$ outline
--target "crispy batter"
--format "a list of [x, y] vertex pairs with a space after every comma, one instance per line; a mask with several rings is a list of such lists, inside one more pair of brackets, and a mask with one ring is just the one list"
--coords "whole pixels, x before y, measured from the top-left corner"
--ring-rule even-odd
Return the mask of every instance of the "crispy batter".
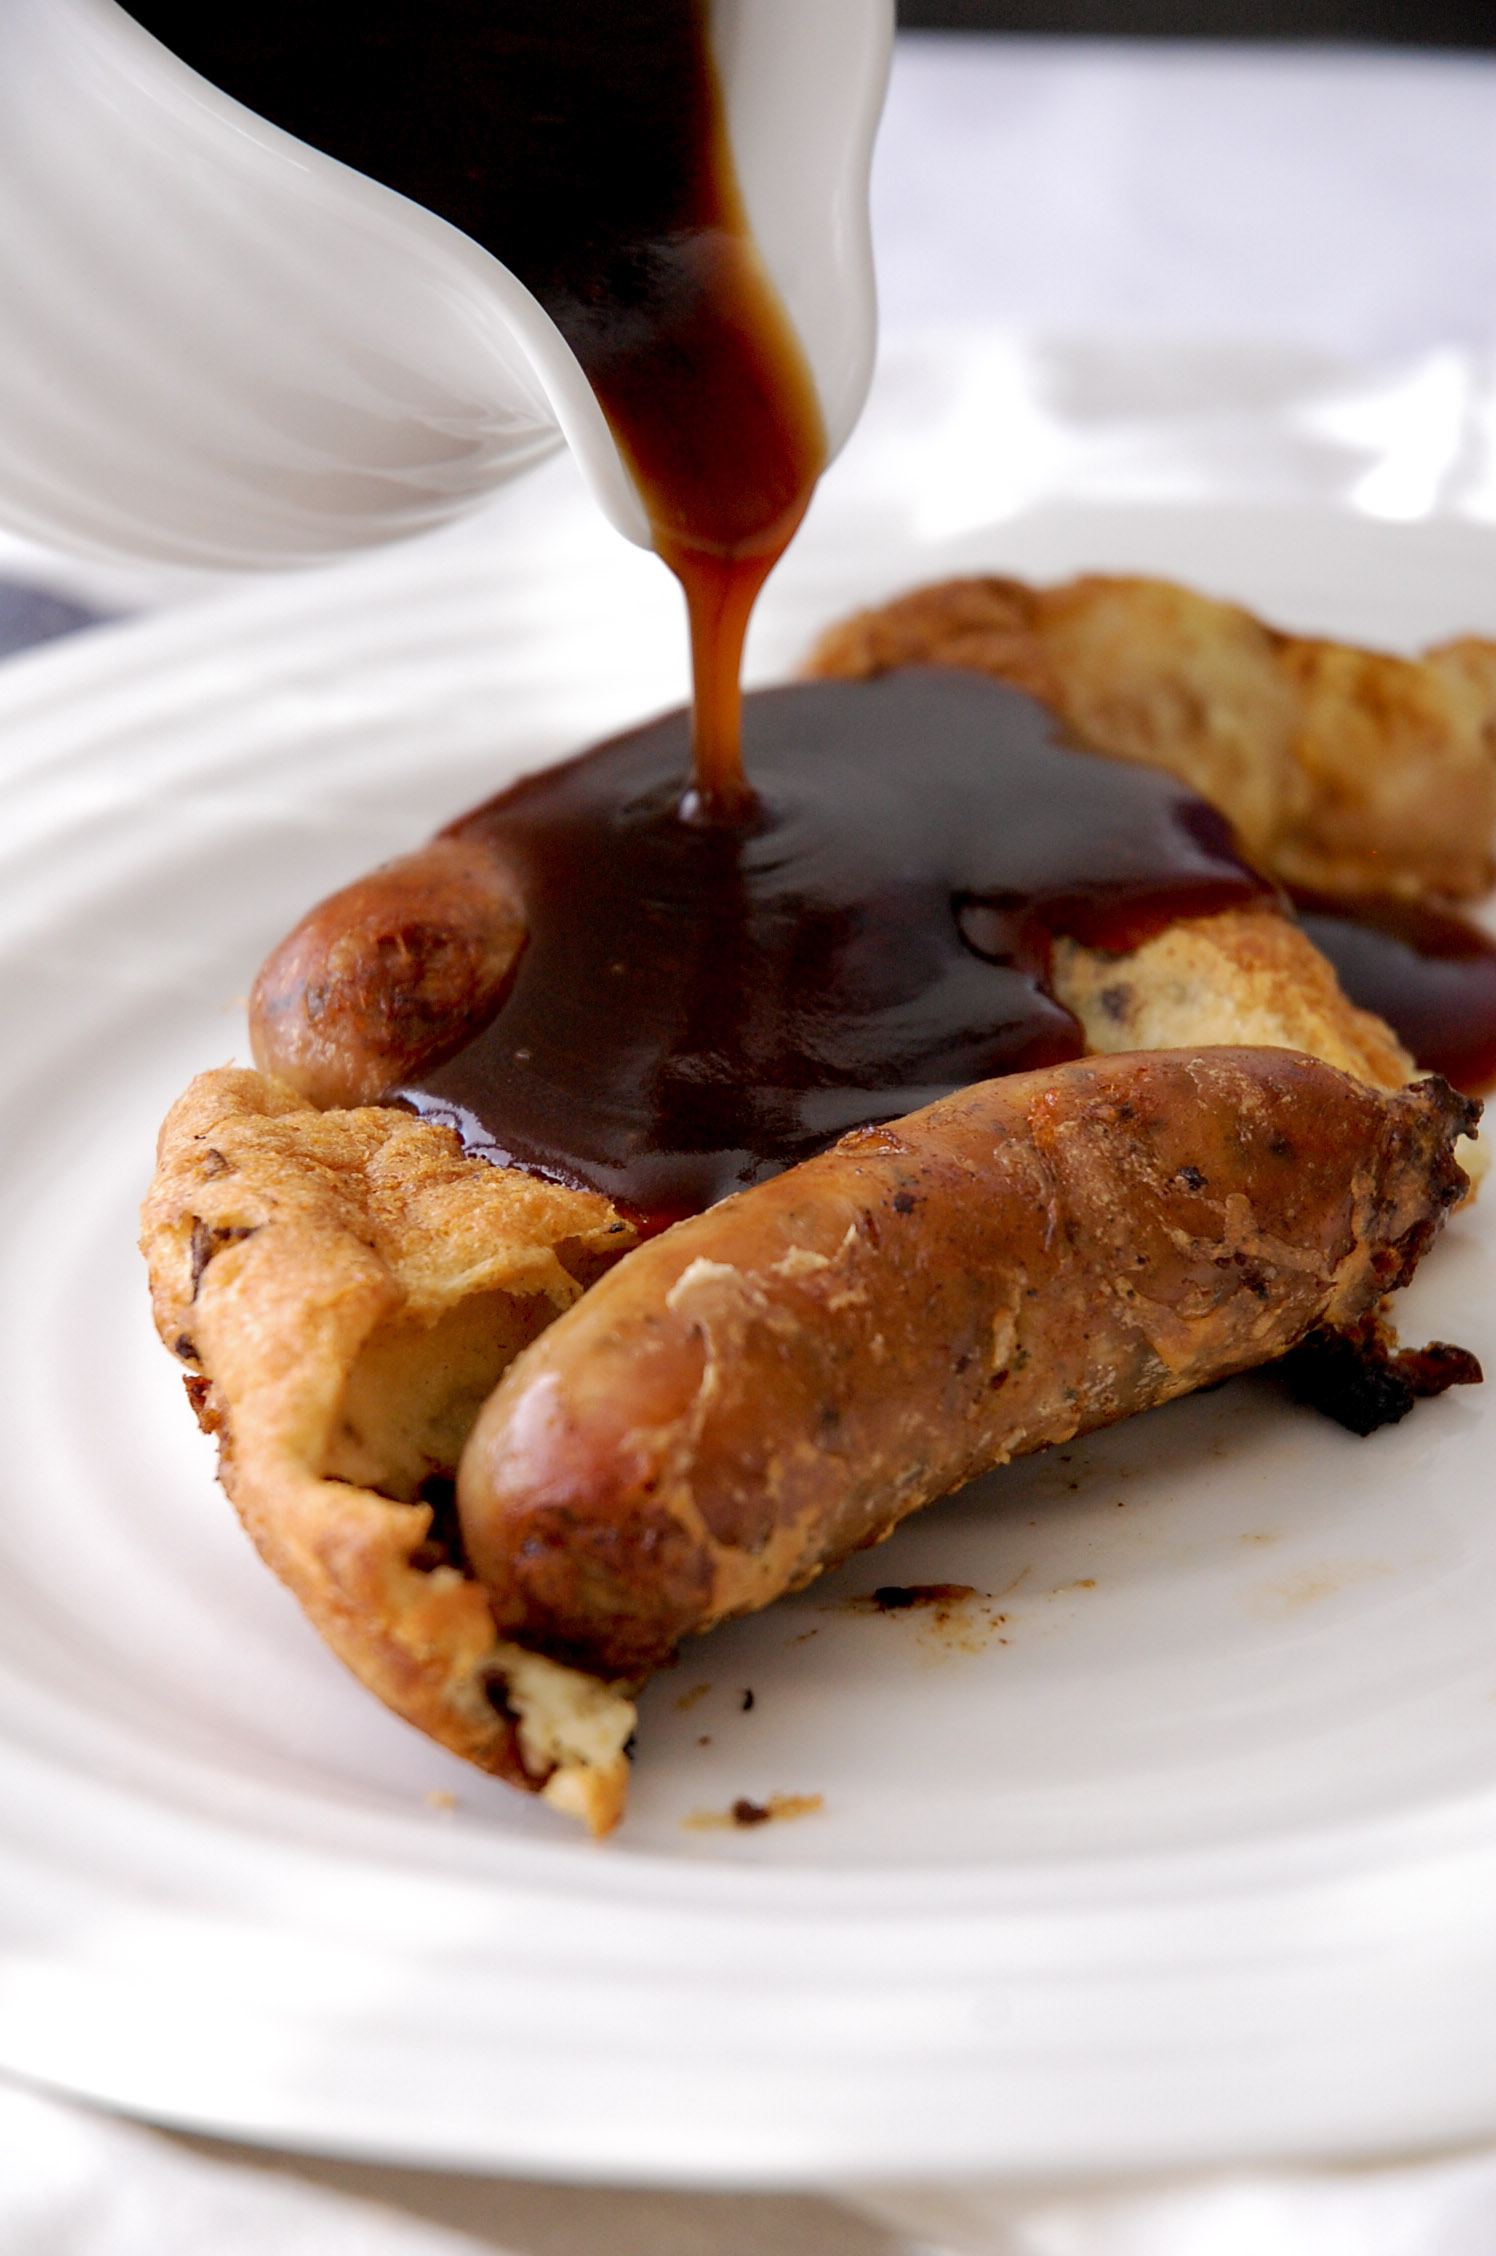
[[393, 1710], [454, 1752], [606, 1830], [622, 1809], [634, 1710], [621, 1690], [501, 1643], [487, 1602], [428, 1500], [451, 1477], [476, 1412], [511, 1358], [633, 1242], [633, 1232], [604, 1199], [465, 1157], [454, 1134], [395, 1109], [316, 1112], [287, 1088], [253, 1072], [223, 1070], [199, 1076], [166, 1119], [142, 1224], [157, 1328], [192, 1374], [187, 1383], [202, 1424], [219, 1438], [221, 1477], [257, 1547], [340, 1657]]
[[1154, 579], [1090, 576], [1045, 590], [1000, 577], [959, 580], [917, 590], [829, 630], [811, 656], [812, 675], [858, 678], [909, 663], [968, 665], [1024, 688], [1053, 706], [1093, 749], [1164, 768], [1190, 784], [1231, 818], [1250, 857], [1281, 881], [1331, 893], [1384, 892], [1470, 899], [1490, 888], [1496, 813], [1496, 643], [1466, 637], [1411, 660], [1275, 631], [1242, 609]]
[[1052, 976], [1055, 994], [1080, 1020], [1090, 1054], [1225, 1044], [1290, 1048], [1316, 1057], [1375, 1087], [1396, 1088], [1414, 1077], [1415, 1064], [1380, 1018], [1349, 1003], [1331, 967], [1300, 927], [1268, 905], [1179, 921], [1127, 957], [1112, 956], [1064, 939], [1055, 942]]
[[[1298, 925], [1265, 904], [1212, 916], [1181, 920], [1128, 956], [1114, 956], [1065, 939], [1055, 942], [1051, 976], [1054, 994], [1080, 1020], [1088, 1055], [1227, 1044], [1290, 1048], [1322, 1060], [1375, 1087], [1391, 1089], [1408, 1083], [1418, 1068], [1382, 1019], [1349, 1003], [1332, 968]], [[1491, 1148], [1485, 1137], [1461, 1136], [1457, 1149], [1472, 1203], [1491, 1170]]]
[[[1050, 981], [1056, 996], [1080, 1021], [1088, 1055], [1227, 1044], [1289, 1048], [1320, 1059], [1375, 1087], [1391, 1089], [1408, 1083], [1418, 1068], [1383, 1020], [1348, 1001], [1331, 966], [1299, 926], [1266, 904], [1179, 921], [1129, 955], [1117, 957], [1062, 938], [1055, 943]], [[1486, 1138], [1461, 1137], [1457, 1152], [1474, 1200], [1490, 1171], [1491, 1151]]]

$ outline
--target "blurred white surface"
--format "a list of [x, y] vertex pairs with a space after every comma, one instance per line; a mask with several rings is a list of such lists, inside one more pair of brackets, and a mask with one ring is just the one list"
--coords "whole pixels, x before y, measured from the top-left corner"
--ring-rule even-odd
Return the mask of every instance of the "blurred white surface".
[[775, 2194], [682, 2194], [548, 2186], [524, 2181], [389, 2169], [239, 2150], [176, 2138], [0, 2085], [0, 2246], [7, 2256], [904, 2256], [906, 2241], [826, 2198]]
[[1413, 357], [1436, 345], [1486, 346], [1496, 338], [1496, 55], [987, 39], [936, 34], [902, 39], [874, 171], [874, 229], [884, 320], [889, 329], [962, 317], [1052, 331], [1281, 342], [1352, 360]]
[[1496, 2156], [1485, 2154], [1380, 2169], [1237, 2174], [1178, 2183], [1085, 2190], [1070, 2188], [917, 2189], [856, 2197], [857, 2212], [914, 2238], [910, 2256], [938, 2250], [942, 2256], [1489, 2256], [1496, 2243]]

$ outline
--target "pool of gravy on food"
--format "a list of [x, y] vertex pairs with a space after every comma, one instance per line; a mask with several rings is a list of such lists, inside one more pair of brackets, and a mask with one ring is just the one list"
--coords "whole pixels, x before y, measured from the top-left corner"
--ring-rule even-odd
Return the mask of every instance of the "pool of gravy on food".
[[1338, 897], [1292, 888], [1291, 901], [1310, 938], [1333, 965], [1350, 1000], [1385, 1019], [1423, 1070], [1440, 1073], [1465, 1094], [1482, 1095], [1496, 1083], [1496, 946], [1485, 932], [1450, 907], [1375, 894]]
[[470, 1147], [599, 1189], [659, 1225], [818, 1152], [851, 1127], [893, 1117], [975, 1081], [1080, 1055], [1082, 1033], [1047, 987], [1053, 935], [1123, 952], [1178, 918], [1244, 903], [1270, 890], [1234, 851], [1227, 822], [1172, 778], [1077, 750], [1037, 702], [970, 672], [935, 668], [903, 670], [866, 683], [802, 683], [747, 698], [744, 739], [758, 802], [750, 820], [706, 825], [682, 820], [678, 797], [689, 762], [688, 716], [677, 713], [523, 782], [455, 824], [448, 834], [482, 843], [516, 876], [529, 932], [506, 999], [481, 1035], [397, 1095], [426, 1115], [454, 1123]]

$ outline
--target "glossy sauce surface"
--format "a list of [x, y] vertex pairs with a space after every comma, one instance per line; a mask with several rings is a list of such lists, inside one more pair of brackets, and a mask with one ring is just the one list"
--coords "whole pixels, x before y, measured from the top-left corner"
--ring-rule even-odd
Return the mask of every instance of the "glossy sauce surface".
[[696, 717], [696, 813], [734, 820], [752, 804], [739, 755], [739, 665], [752, 600], [801, 519], [825, 457], [825, 435], [807, 362], [752, 241], [735, 174], [699, 0], [372, 0], [351, 9], [328, 0], [262, 0], [247, 10], [174, 0], [127, 0], [132, 15], [205, 77], [282, 128], [428, 207], [475, 238], [525, 283], [555, 321], [586, 371], [643, 498], [658, 551], [684, 585], [690, 618]]
[[601, 1189], [656, 1223], [673, 1219], [821, 1150], [852, 1126], [895, 1117], [974, 1081], [1080, 1055], [1080, 1028], [1046, 988], [1054, 933], [1122, 952], [1177, 918], [1259, 898], [1269, 889], [1233, 852], [1227, 823], [1174, 779], [1071, 749], [1056, 722], [1032, 699], [968, 671], [910, 668], [866, 683], [803, 684], [747, 699], [744, 731], [761, 806], [753, 824], [713, 827], [682, 821], [677, 806], [689, 756], [687, 716], [677, 713], [523, 783], [451, 828], [483, 841], [516, 873], [530, 933], [506, 1001], [476, 1041], [399, 1096], [427, 1115], [456, 1124], [470, 1148]]
[[1496, 1085], [1496, 945], [1486, 933], [1453, 911], [1382, 896], [1329, 897], [1295, 889], [1292, 896], [1301, 922], [1317, 947], [1330, 959], [1350, 1000], [1384, 1018], [1424, 1070], [1437, 1071], [1465, 1094], [1482, 1095]]

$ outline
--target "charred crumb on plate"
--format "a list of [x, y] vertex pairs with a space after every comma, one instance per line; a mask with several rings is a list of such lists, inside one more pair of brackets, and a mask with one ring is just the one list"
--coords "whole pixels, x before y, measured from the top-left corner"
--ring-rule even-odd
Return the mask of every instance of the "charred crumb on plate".
[[1004, 1600], [1031, 1571], [1026, 1567], [1003, 1590], [985, 1591], [963, 1583], [884, 1585], [837, 1602], [825, 1610], [916, 1619], [925, 1656], [973, 1655], [985, 1649], [992, 1640], [1005, 1645], [1009, 1638], [997, 1634], [1009, 1625], [1010, 1615], [1001, 1609]]
[[937, 1610], [983, 1595], [972, 1586], [956, 1583], [932, 1583], [911, 1585], [884, 1585], [847, 1601], [847, 1610], [885, 1614], [920, 1609]]
[[950, 1632], [958, 1646], [968, 1647], [971, 1634], [977, 1626], [976, 1609], [991, 1602], [993, 1594], [962, 1583], [935, 1583], [911, 1585], [883, 1585], [840, 1602], [837, 1610], [886, 1616], [920, 1615], [923, 1619], [922, 1626], [938, 1636]]
[[824, 1808], [824, 1796], [820, 1794], [792, 1794], [772, 1793], [762, 1803], [745, 1796], [737, 1797], [726, 1811], [696, 1810], [681, 1821], [684, 1828], [692, 1830], [751, 1830], [769, 1823], [789, 1821], [820, 1813]]
[[1435, 1340], [1422, 1349], [1399, 1349], [1394, 1331], [1378, 1311], [1371, 1311], [1349, 1330], [1315, 1329], [1278, 1366], [1294, 1400], [1317, 1410], [1363, 1438], [1384, 1425], [1400, 1422], [1420, 1399], [1434, 1398], [1453, 1386], [1483, 1383], [1483, 1371], [1476, 1356], [1457, 1346]]

